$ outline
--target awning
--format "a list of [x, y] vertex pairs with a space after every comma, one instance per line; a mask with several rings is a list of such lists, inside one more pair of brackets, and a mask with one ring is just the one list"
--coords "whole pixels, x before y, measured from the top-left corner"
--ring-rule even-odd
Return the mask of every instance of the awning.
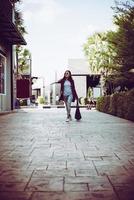
[[10, 44], [15, 45], [26, 45], [26, 41], [25, 40], [21, 34], [13, 23], [13, 22], [9, 20], [6, 16], [1, 13], [0, 14], [0, 41], [1, 39], [5, 41], [6, 41]]

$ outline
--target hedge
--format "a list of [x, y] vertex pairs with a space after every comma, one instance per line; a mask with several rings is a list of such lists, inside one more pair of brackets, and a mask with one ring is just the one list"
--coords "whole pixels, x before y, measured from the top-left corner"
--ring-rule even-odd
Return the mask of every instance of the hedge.
[[96, 105], [97, 110], [120, 117], [126, 119], [134, 121], [134, 89], [131, 90], [126, 92], [113, 93], [115, 94], [99, 97], [97, 100], [97, 107]]

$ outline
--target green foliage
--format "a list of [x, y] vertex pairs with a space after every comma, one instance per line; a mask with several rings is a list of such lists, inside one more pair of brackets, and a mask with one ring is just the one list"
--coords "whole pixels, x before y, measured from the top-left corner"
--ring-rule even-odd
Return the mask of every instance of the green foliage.
[[113, 66], [113, 56], [114, 52], [112, 48], [110, 46], [107, 40], [107, 33], [96, 33], [94, 34], [88, 38], [86, 43], [83, 45], [83, 49], [85, 56], [86, 56], [89, 63], [90, 69], [92, 73], [98, 73], [102, 71], [106, 73], [106, 74], [110, 71], [112, 70]]
[[97, 101], [97, 105], [96, 106], [99, 111], [102, 111], [106, 113], [109, 113], [110, 97], [109, 95], [105, 96], [106, 97], [103, 96], [98, 98]]
[[103, 72], [104, 78], [106, 82], [105, 86], [109, 94], [113, 93], [115, 88], [116, 87], [120, 86], [121, 90], [132, 89], [134, 86], [134, 73], [131, 72], [134, 71], [134, 14], [134, 0], [130, 0], [125, 2], [119, 1], [115, 1], [115, 9], [114, 7], [115, 14], [113, 20], [116, 27], [116, 31], [109, 31], [106, 33], [96, 33], [89, 37], [86, 42], [83, 46], [83, 50], [86, 57], [89, 63], [90, 68], [92, 73], [99, 73]]
[[24, 25], [24, 21], [21, 11], [19, 11], [16, 7], [15, 5], [15, 24], [18, 29], [22, 35], [26, 34], [27, 33], [26, 29]]
[[116, 56], [116, 62], [119, 64], [121, 72], [122, 71], [128, 71], [134, 67], [134, 53], [133, 55], [134, 49], [134, 8], [134, 3], [133, 1], [129, 1], [129, 5], [128, 2], [124, 3], [118, 3], [117, 1], [116, 8], [113, 9], [117, 12], [116, 13], [114, 17], [114, 23], [117, 27], [117, 31], [113, 34], [113, 37], [111, 41], [114, 46], [115, 46]]
[[119, 117], [134, 121], [134, 89], [130, 89], [132, 90], [125, 92], [121, 92], [106, 96], [101, 97], [97, 99], [97, 107], [96, 105], [97, 110], [114, 115], [118, 116]]
[[20, 102], [20, 106], [27, 106], [27, 99], [21, 99]]
[[[108, 39], [115, 51], [115, 59], [114, 57], [116, 69], [116, 73], [114, 73], [108, 77], [107, 76], [107, 80], [111, 86], [112, 84], [114, 88], [118, 86], [120, 86], [122, 91], [126, 89], [130, 89], [134, 87], [134, 73], [130, 72], [134, 69], [134, 19], [134, 1], [128, 1], [125, 3], [120, 2], [116, 2], [116, 6], [114, 9], [116, 13], [114, 17], [114, 23], [117, 27], [117, 31], [112, 33]], [[112, 90], [110, 93], [113, 92]]]
[[82, 105], [85, 105], [85, 98], [84, 97], [80, 97], [79, 99], [79, 103]]
[[87, 98], [94, 96], [93, 95], [93, 89], [90, 87], [89, 86], [87, 93]]
[[40, 104], [44, 104], [45, 102], [44, 98], [42, 96], [38, 96], [37, 102]]
[[130, 90], [127, 94], [126, 99], [125, 97], [125, 101], [127, 105], [126, 106], [127, 108], [125, 113], [124, 118], [127, 119], [134, 121], [134, 89]]
[[26, 49], [21, 46], [17, 46], [16, 49], [16, 57], [17, 61], [16, 61], [18, 65], [18, 73], [23, 75], [24, 74], [28, 74], [30, 73], [31, 61], [31, 54], [28, 49]]
[[105, 81], [105, 86], [107, 89], [107, 94], [111, 94], [115, 92], [116, 92], [116, 88], [119, 87], [120, 87], [119, 91], [124, 91], [132, 89], [134, 86], [134, 73], [130, 72], [117, 72], [115, 73], [114, 73], [108, 76]]
[[112, 94], [110, 97], [110, 101], [109, 108], [108, 112], [109, 111], [108, 113], [113, 115], [117, 115], [117, 107], [118, 97], [119, 93], [114, 93], [116, 94]]
[[[17, 45], [16, 48], [16, 57], [17, 71], [17, 75], [18, 73], [23, 75], [23, 73], [28, 74], [29, 74], [30, 69], [29, 68], [31, 67], [29, 61], [31, 59], [31, 55], [28, 49], [24, 48], [20, 45]], [[22, 35], [26, 34], [27, 33], [26, 29], [24, 25], [24, 22], [22, 14], [17, 8], [15, 5], [15, 24], [18, 29]], [[21, 0], [13, 0], [14, 3], [18, 1], [20, 4]]]
[[127, 107], [127, 102], [125, 102], [125, 98], [126, 100], [125, 96], [125, 92], [120, 92], [119, 94], [118, 92], [118, 97], [116, 103], [115, 101], [116, 105], [115, 103], [116, 109], [116, 115], [119, 117], [125, 118], [125, 113], [127, 109], [126, 105]]
[[97, 99], [96, 109], [102, 112], [104, 109], [104, 104], [103, 104], [105, 97], [103, 96], [99, 97]]

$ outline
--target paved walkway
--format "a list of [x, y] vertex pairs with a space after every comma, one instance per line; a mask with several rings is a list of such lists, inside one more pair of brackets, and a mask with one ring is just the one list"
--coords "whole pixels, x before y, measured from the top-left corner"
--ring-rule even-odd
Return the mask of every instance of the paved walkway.
[[79, 122], [73, 121], [69, 123], [65, 122], [65, 109], [38, 109], [26, 109], [20, 110], [16, 113], [0, 116], [0, 200], [134, 200], [134, 123], [130, 121], [125, 120], [112, 116], [98, 112], [94, 110], [90, 111], [82, 107], [81, 111], [83, 119]]

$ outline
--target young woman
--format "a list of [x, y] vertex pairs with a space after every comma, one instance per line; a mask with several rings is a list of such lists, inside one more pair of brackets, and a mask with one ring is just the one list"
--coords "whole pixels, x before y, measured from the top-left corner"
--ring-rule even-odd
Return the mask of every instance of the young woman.
[[75, 99], [78, 100], [78, 97], [75, 89], [74, 80], [72, 79], [71, 72], [68, 70], [66, 70], [64, 74], [64, 77], [56, 83], [60, 83], [61, 84], [60, 95], [59, 101], [61, 100], [65, 102], [65, 105], [67, 113], [67, 117], [66, 122], [68, 122], [72, 119], [71, 116], [71, 103], [75, 101]]

